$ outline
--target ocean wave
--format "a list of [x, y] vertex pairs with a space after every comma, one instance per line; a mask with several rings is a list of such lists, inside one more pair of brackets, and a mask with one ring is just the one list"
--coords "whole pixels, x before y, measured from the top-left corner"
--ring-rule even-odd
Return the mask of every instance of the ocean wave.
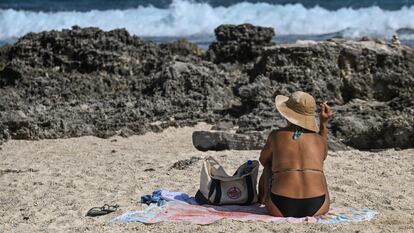
[[315, 35], [332, 33], [340, 31], [343, 36], [354, 38], [368, 35], [388, 38], [399, 29], [414, 29], [414, 6], [404, 7], [397, 11], [389, 11], [376, 7], [363, 8], [359, 9], [345, 8], [332, 11], [319, 7], [307, 8], [299, 4], [275, 5], [264, 3], [240, 3], [227, 7], [213, 7], [205, 3], [198, 3], [181, 0], [175, 0], [166, 10], [153, 7], [141, 7], [125, 10], [110, 10], [102, 11], [94, 10], [87, 12], [66, 11], [62, 12], [44, 12], [22, 11], [10, 9], [0, 10], [0, 41], [10, 38], [19, 37], [29, 32], [36, 32], [53, 29], [58, 30], [77, 25], [83, 27], [95, 26], [107, 30], [118, 28], [125, 28], [131, 33], [140, 36], [158, 37], [171, 36], [209, 35], [213, 33], [214, 28], [221, 24], [230, 24], [251, 23], [257, 25], [274, 27], [277, 35]]

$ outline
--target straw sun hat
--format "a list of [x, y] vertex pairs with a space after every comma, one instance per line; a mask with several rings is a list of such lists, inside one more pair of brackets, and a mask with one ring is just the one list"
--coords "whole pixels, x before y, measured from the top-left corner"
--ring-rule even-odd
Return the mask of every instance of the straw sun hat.
[[319, 132], [319, 128], [315, 117], [316, 105], [315, 99], [309, 94], [301, 91], [296, 91], [289, 97], [281, 95], [277, 95], [275, 99], [276, 108], [282, 116], [292, 123], [305, 129], [316, 132]]

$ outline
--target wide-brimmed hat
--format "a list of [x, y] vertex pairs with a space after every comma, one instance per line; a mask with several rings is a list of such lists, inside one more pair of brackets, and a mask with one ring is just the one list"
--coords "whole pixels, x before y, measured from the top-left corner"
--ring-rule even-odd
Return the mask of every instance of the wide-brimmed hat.
[[289, 97], [281, 95], [277, 95], [275, 99], [276, 108], [282, 116], [292, 123], [305, 129], [316, 132], [319, 132], [319, 128], [315, 117], [316, 105], [315, 99], [309, 94], [301, 91], [296, 91]]

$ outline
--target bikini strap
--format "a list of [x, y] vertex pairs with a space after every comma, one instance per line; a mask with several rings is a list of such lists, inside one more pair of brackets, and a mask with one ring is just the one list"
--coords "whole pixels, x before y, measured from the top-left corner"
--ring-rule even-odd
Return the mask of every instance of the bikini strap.
[[303, 172], [310, 171], [323, 173], [323, 171], [318, 169], [309, 168], [297, 169], [291, 168], [293, 169], [286, 169], [282, 171], [273, 171], [272, 174], [276, 174], [280, 173], [291, 172], [296, 171]]

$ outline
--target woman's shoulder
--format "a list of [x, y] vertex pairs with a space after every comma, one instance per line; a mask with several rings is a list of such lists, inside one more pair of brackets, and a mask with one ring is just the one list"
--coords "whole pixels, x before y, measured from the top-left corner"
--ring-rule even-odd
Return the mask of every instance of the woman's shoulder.
[[269, 134], [269, 139], [273, 140], [271, 141], [279, 140], [283, 138], [290, 137], [292, 133], [288, 129], [284, 128], [281, 128], [277, 129], [273, 129]]

